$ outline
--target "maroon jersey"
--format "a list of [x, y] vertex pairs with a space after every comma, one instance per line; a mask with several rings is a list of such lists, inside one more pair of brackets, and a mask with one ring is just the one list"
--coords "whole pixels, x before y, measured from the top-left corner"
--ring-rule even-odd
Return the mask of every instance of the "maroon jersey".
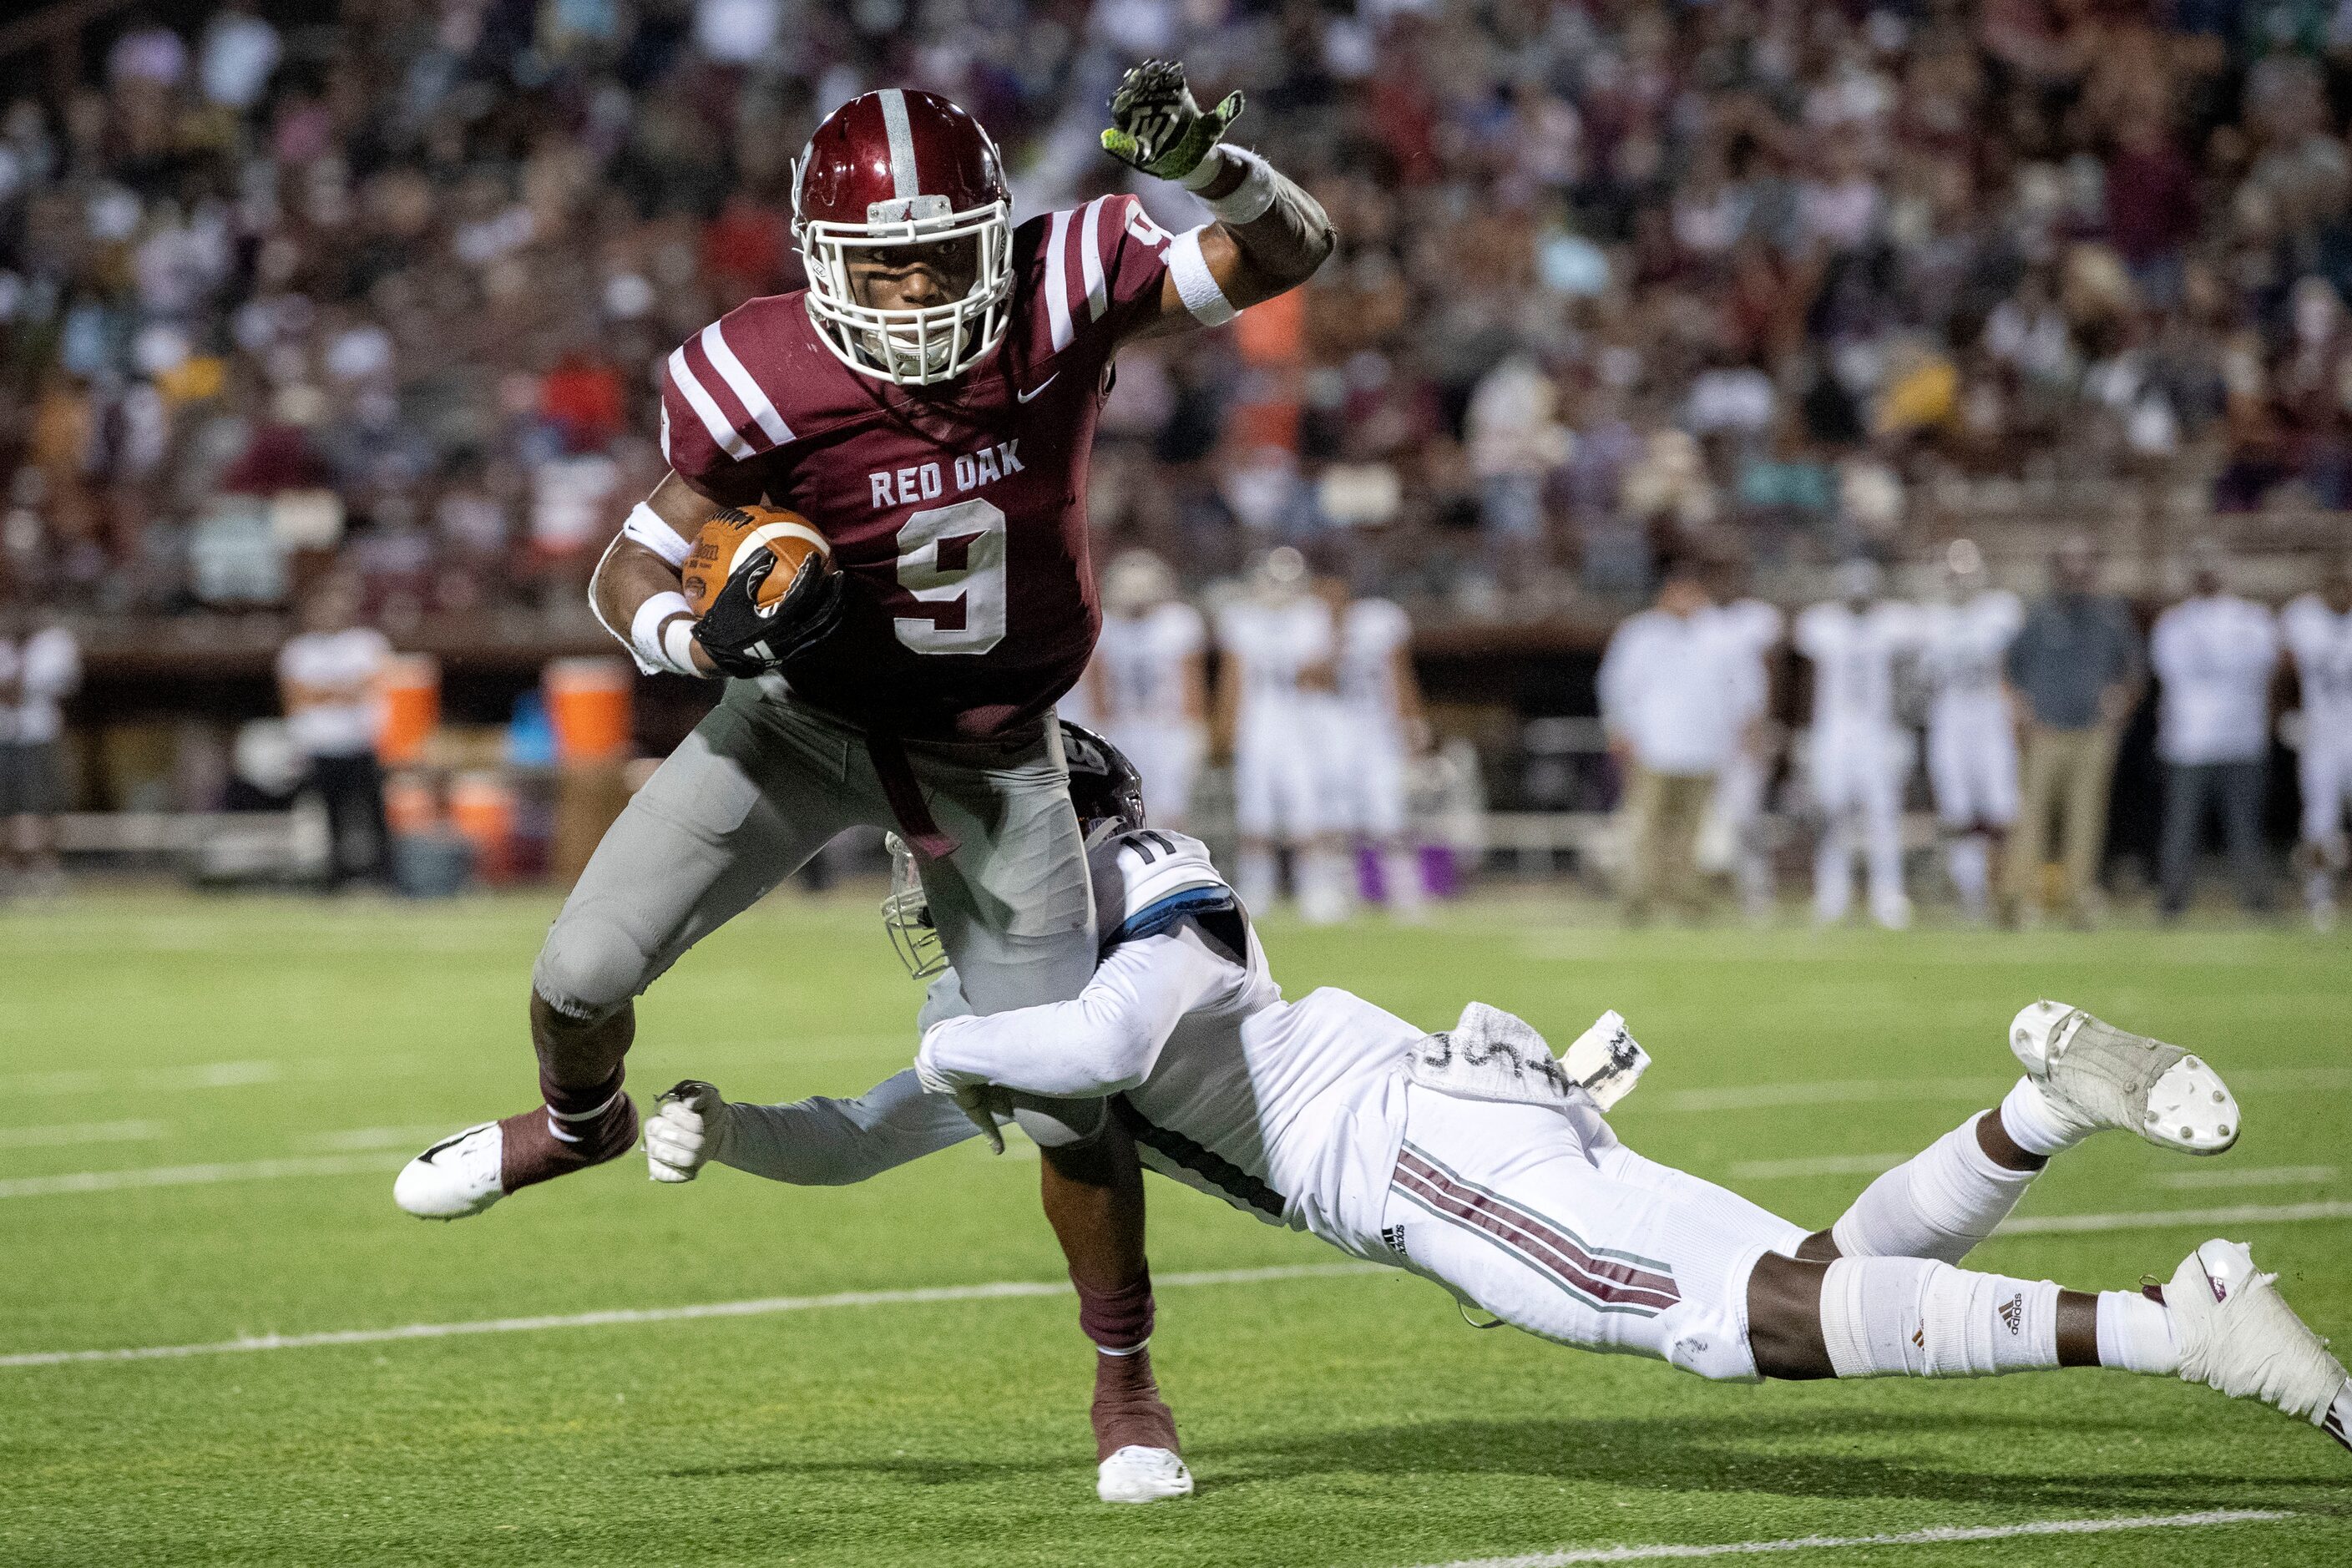
[[929, 387], [903, 387], [854, 372], [815, 337], [800, 291], [751, 300], [688, 341], [667, 358], [663, 386], [663, 447], [674, 471], [698, 493], [724, 506], [764, 500], [804, 514], [832, 542], [835, 564], [848, 574], [846, 612], [839, 630], [782, 668], [793, 693], [861, 727], [913, 737], [986, 736], [1045, 715], [1085, 668], [1100, 624], [1088, 560], [1086, 500], [1091, 445], [1117, 342], [1158, 313], [1171, 238], [1124, 194], [1026, 221], [1013, 236], [1011, 321], [999, 351], [961, 379]]

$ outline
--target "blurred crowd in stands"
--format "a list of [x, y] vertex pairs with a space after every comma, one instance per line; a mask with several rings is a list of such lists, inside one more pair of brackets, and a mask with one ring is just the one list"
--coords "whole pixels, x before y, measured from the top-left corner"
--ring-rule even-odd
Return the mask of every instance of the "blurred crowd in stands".
[[[2351, 26], [2332, 5], [2223, 0], [1890, 0], [1886, 5], [1606, 0], [348, 0], [332, 9], [231, 0], [180, 30], [136, 16], [97, 29], [85, 87], [0, 105], [0, 545], [20, 590], [92, 610], [284, 603], [291, 563], [334, 552], [361, 575], [372, 618], [566, 605], [620, 516], [659, 476], [651, 372], [666, 350], [740, 299], [798, 284], [787, 223], [791, 161], [821, 113], [866, 86], [916, 83], [962, 100], [1005, 146], [1024, 216], [1121, 183], [1094, 142], [1117, 73], [1140, 56], [1181, 56], [1203, 89], [1250, 94], [1240, 132], [1311, 184], [1338, 221], [1343, 248], [1297, 306], [1123, 362], [1095, 479], [1106, 543], [1152, 545], [1195, 580], [1232, 574], [1256, 545], [1357, 528], [1369, 583], [1420, 611], [1524, 613], [1533, 601], [1645, 595], [1660, 560], [1694, 543], [1772, 562], [1893, 552], [1923, 510], [2087, 482], [2195, 491], [2214, 508], [2352, 504]], [[1181, 191], [1143, 182], [1163, 222], [1198, 222]]]

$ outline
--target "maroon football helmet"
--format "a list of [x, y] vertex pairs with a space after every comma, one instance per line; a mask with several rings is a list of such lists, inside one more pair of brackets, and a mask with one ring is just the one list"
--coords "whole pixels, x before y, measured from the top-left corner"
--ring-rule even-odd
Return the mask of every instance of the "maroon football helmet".
[[[996, 145], [971, 115], [943, 98], [919, 90], [887, 89], [853, 98], [820, 124], [794, 168], [794, 231], [808, 278], [807, 309], [819, 336], [852, 370], [904, 385], [925, 384], [959, 377], [998, 347], [1009, 323], [1011, 199]], [[852, 249], [937, 244], [970, 238], [978, 246], [975, 280], [961, 300], [921, 308], [879, 309], [860, 303], [852, 291], [847, 263]]]

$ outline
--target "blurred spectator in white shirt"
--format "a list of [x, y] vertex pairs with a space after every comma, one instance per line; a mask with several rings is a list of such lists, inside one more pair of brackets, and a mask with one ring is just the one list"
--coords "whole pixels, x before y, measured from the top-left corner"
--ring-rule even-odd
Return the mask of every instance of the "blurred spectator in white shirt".
[[1549, 478], [1569, 460], [1572, 437], [1557, 416], [1557, 390], [1539, 366], [1529, 359], [1517, 355], [1501, 362], [1477, 383], [1465, 416], [1469, 461], [1480, 485], [1482, 521], [1493, 564], [1506, 572], [1525, 568], [1539, 559], [1546, 529], [1544, 492]]
[[695, 9], [695, 41], [702, 52], [717, 63], [745, 66], [758, 61], [775, 46], [782, 26], [782, 0], [698, 0]]
[[1645, 921], [1661, 895], [1694, 916], [1706, 911], [1696, 858], [1696, 837], [1719, 770], [1730, 759], [1746, 719], [1759, 704], [1754, 689], [1756, 661], [1712, 605], [1694, 563], [1670, 564], [1654, 608], [1631, 616], [1613, 633], [1598, 675], [1599, 699], [1611, 752], [1622, 772], [1626, 868], [1622, 889], [1629, 920]]
[[257, 13], [253, 0], [231, 0], [206, 26], [200, 44], [198, 76], [205, 100], [214, 104], [243, 112], [257, 103], [281, 57], [283, 47], [277, 29]]
[[58, 626], [40, 626], [28, 606], [0, 600], [0, 868], [15, 867], [31, 890], [50, 890], [59, 885], [54, 821], [67, 805], [60, 701], [79, 686], [81, 673], [80, 653], [72, 633]]
[[2192, 559], [2192, 595], [2160, 616], [2149, 637], [2149, 661], [2160, 683], [2157, 752], [2167, 771], [2159, 863], [2160, 910], [2169, 918], [2185, 909], [2190, 894], [2192, 861], [2208, 809], [2218, 809], [2241, 900], [2250, 911], [2269, 907], [2268, 878], [2260, 837], [2268, 745], [2271, 685], [2280, 652], [2276, 622], [2270, 609], [2224, 591], [2222, 557], [2217, 546], [2200, 542]]
[[331, 840], [327, 884], [331, 890], [355, 879], [382, 880], [388, 875], [390, 841], [383, 800], [383, 781], [375, 749], [382, 716], [382, 688], [392, 647], [382, 632], [358, 625], [359, 586], [352, 576], [339, 572], [320, 584], [302, 605], [303, 631], [282, 646], [277, 660], [278, 678], [290, 736], [308, 761], [310, 786], [318, 790], [328, 811]]

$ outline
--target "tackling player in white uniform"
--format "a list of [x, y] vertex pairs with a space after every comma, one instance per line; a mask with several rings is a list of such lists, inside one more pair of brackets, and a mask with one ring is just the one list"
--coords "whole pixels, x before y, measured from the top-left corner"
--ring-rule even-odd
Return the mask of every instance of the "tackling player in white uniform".
[[1277, 888], [1276, 847], [1286, 842], [1294, 853], [1294, 879], [1303, 915], [1324, 922], [1343, 917], [1347, 900], [1339, 828], [1325, 795], [1320, 753], [1339, 722], [1332, 701], [1337, 631], [1328, 605], [1307, 589], [1306, 561], [1297, 550], [1284, 545], [1270, 552], [1259, 567], [1250, 595], [1225, 607], [1216, 621], [1220, 656], [1215, 726], [1234, 758], [1236, 826], [1240, 840], [1239, 884], [1245, 900], [1262, 911], [1274, 904]]
[[1927, 762], [1939, 820], [1947, 836], [1949, 873], [1968, 917], [1981, 922], [1990, 913], [1990, 869], [1995, 851], [2018, 815], [2020, 784], [2014, 719], [2002, 677], [2006, 651], [2023, 625], [2023, 607], [2014, 595], [1990, 586], [1981, 552], [1966, 539], [1953, 541], [1945, 556], [1945, 601], [1923, 606], [1920, 621], [1921, 668], [1932, 691], [1927, 734]]
[[1175, 574], [1157, 554], [1137, 549], [1115, 557], [1104, 574], [1102, 590], [1106, 614], [1093, 664], [1082, 687], [1089, 695], [1097, 727], [1133, 761], [1165, 825], [1181, 830], [1189, 820], [1193, 784], [1206, 743], [1206, 625], [1199, 611], [1180, 597]]
[[1838, 569], [1841, 599], [1811, 605], [1797, 618], [1792, 641], [1814, 669], [1809, 756], [1811, 781], [1822, 820], [1815, 861], [1816, 920], [1828, 924], [1843, 919], [1852, 902], [1852, 863], [1858, 828], [1866, 857], [1871, 915], [1880, 925], [1895, 930], [1908, 923], [1910, 907], [1903, 887], [1900, 834], [1901, 796], [1909, 764], [1908, 740], [1896, 721], [1895, 664], [1916, 647], [1917, 629], [1912, 607], [1880, 596], [1885, 578], [1876, 563], [1857, 558]]
[[2281, 616], [2282, 632], [2296, 668], [2301, 692], [2302, 732], [2298, 771], [2302, 807], [2300, 858], [2304, 869], [2306, 901], [2315, 924], [2327, 930], [2334, 922], [2336, 882], [2347, 868], [2346, 810], [2352, 802], [2352, 557], [2334, 561], [2320, 592], [2301, 595], [2287, 605]]
[[1714, 807], [1730, 838], [1734, 881], [1748, 916], [1760, 920], [1769, 914], [1774, 901], [1774, 879], [1766, 810], [1776, 748], [1771, 706], [1770, 654], [1785, 636], [1785, 616], [1776, 605], [1750, 595], [1727, 602], [1716, 613], [1718, 623], [1752, 665], [1749, 679], [1741, 684], [1749, 710], [1741, 715], [1741, 731], [1730, 756], [1717, 773]]
[[[2352, 1379], [2236, 1243], [2209, 1240], [2181, 1263], [2162, 1292], [2085, 1292], [1954, 1267], [2011, 1211], [2050, 1156], [2104, 1129], [2129, 1129], [2160, 1148], [2218, 1153], [2237, 1139], [2238, 1109], [2219, 1078], [2197, 1058], [2052, 1002], [2019, 1013], [2010, 1040], [2027, 1072], [2007, 1097], [1875, 1181], [1829, 1229], [1811, 1232], [1711, 1183], [1641, 1157], [1617, 1139], [1603, 1115], [1647, 1062], [1616, 1014], [1606, 1014], [1560, 1060], [1523, 1020], [1474, 1002], [1452, 1031], [1433, 1036], [1336, 988], [1285, 1001], [1243, 908], [1196, 841], [1144, 826], [1139, 800], [1073, 766], [1073, 797], [1087, 833], [1106, 929], [1097, 976], [1076, 1000], [977, 1017], [956, 1005], [951, 973], [933, 986], [916, 1065], [858, 1099], [767, 1106], [729, 1103], [708, 1083], [680, 1084], [647, 1131], [654, 1178], [685, 1182], [710, 1160], [787, 1182], [832, 1184], [861, 1179], [1019, 1114], [1007, 1092], [1108, 1096], [1149, 1166], [1269, 1222], [1312, 1233], [1353, 1256], [1407, 1268], [1525, 1331], [1580, 1349], [1653, 1356], [1712, 1379], [1984, 1375], [2081, 1364], [2181, 1376], [2308, 1420], [2351, 1447]], [[1097, 1486], [1107, 1500], [1148, 1500], [1192, 1489], [1171, 1446], [1106, 1454]]]
[[1325, 793], [1335, 812], [1338, 826], [1381, 855], [1383, 898], [1398, 919], [1416, 920], [1422, 912], [1422, 880], [1417, 858], [1407, 833], [1411, 761], [1428, 747], [1429, 732], [1411, 658], [1412, 626], [1403, 608], [1385, 598], [1356, 598], [1338, 578], [1325, 578], [1318, 584], [1337, 627], [1335, 726], [1322, 760], [1326, 772]]

